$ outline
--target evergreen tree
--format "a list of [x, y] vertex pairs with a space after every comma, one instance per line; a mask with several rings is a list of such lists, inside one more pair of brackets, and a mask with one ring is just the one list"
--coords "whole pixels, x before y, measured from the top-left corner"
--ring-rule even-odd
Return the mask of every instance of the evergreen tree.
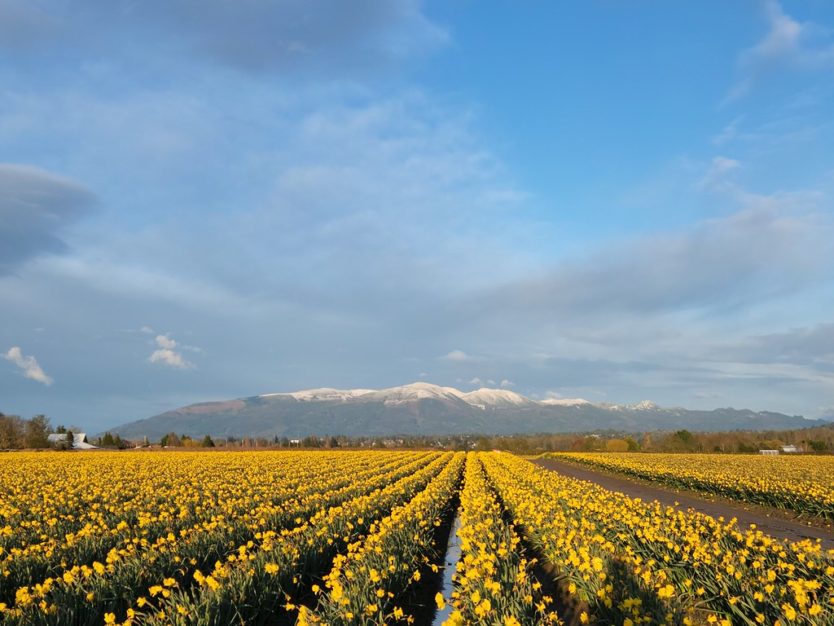
[[177, 447], [182, 446], [182, 441], [178, 435], [174, 432], [170, 432], [162, 437], [160, 441], [162, 446]]

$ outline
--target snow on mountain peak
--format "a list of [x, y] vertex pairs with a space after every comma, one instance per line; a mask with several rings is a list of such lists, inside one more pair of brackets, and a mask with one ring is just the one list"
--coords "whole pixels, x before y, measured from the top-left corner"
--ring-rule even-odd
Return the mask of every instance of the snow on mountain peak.
[[410, 384], [377, 390], [371, 389], [348, 389], [320, 388], [289, 392], [263, 394], [261, 397], [291, 397], [299, 401], [333, 401], [344, 402], [356, 400], [365, 401], [382, 401], [388, 404], [396, 404], [425, 399], [434, 399], [466, 403], [477, 408], [522, 406], [533, 402], [512, 390], [484, 388], [469, 392], [463, 392], [453, 387], [442, 386], [424, 382], [415, 382]]
[[[576, 407], [594, 404], [582, 398], [548, 398], [537, 402], [509, 389], [500, 389], [483, 387], [473, 391], [465, 392], [455, 388], [420, 381], [404, 385], [381, 389], [350, 389], [318, 388], [289, 392], [264, 394], [260, 397], [291, 397], [298, 401], [310, 402], [319, 401], [326, 402], [381, 401], [387, 404], [399, 404], [428, 399], [432, 399], [450, 402], [462, 402], [479, 409], [520, 407], [535, 405], [554, 407]], [[629, 405], [600, 404], [596, 406], [615, 410], [655, 410], [660, 407], [649, 401], [644, 401]]]
[[462, 398], [469, 404], [483, 408], [487, 406], [520, 406], [532, 403], [531, 401], [518, 393], [504, 389], [480, 388], [480, 389], [467, 393], [462, 394]]
[[292, 392], [262, 394], [262, 397], [288, 396], [300, 401], [339, 401], [344, 402], [374, 392], [374, 390], [368, 389], [353, 389], [343, 390], [332, 388], [317, 388]]
[[424, 382], [416, 382], [406, 385], [384, 389], [374, 392], [373, 399], [381, 399], [385, 402], [390, 404], [406, 402], [414, 400], [429, 399], [437, 399], [458, 401], [462, 399], [463, 393], [452, 387], [445, 387]]
[[589, 405], [592, 403], [582, 398], [547, 398], [539, 403], [550, 406], [576, 406]]

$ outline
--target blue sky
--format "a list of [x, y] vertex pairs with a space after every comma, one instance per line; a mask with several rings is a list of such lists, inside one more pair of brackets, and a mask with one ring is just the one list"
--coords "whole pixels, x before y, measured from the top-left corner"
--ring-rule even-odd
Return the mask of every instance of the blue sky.
[[817, 416], [834, 414], [834, 10], [829, 1], [656, 3], [640, 2], [503, 3], [387, 1], [325, 2], [194, 0], [114, 2], [0, 0], [0, 356], [0, 411], [30, 415], [44, 411], [54, 420], [95, 431], [187, 403], [311, 387], [385, 387], [421, 379], [465, 388], [500, 384], [533, 397], [556, 395], [620, 402], [650, 399], [662, 404], [707, 408], [735, 406]]

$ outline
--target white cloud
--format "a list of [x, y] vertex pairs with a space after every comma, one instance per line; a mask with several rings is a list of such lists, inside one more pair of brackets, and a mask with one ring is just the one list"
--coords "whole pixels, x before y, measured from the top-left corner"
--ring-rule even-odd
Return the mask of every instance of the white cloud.
[[515, 383], [507, 379], [503, 379], [500, 383], [500, 387], [503, 389], [507, 389], [511, 388], [515, 386]]
[[22, 370], [24, 377], [41, 383], [48, 386], [54, 382], [52, 378], [45, 373], [34, 356], [24, 356], [20, 347], [14, 346], [2, 357], [13, 363]]
[[478, 386], [479, 387], [483, 386], [484, 382], [478, 377], [473, 377], [469, 382], [470, 385]]
[[[580, 339], [593, 345], [592, 356], [600, 356], [614, 340], [610, 333], [623, 326], [623, 316], [630, 316], [629, 333], [619, 333], [616, 341], [636, 341], [635, 327], [644, 328], [643, 344], [663, 345], [659, 320], [667, 316], [685, 316], [746, 310], [765, 305], [777, 307], [787, 296], [831, 287], [830, 260], [834, 254], [834, 221], [826, 209], [826, 198], [812, 191], [763, 194], [751, 191], [729, 178], [719, 185], [718, 172], [731, 173], [738, 165], [729, 158], [713, 163], [711, 184], [727, 202], [739, 206], [734, 213], [704, 220], [682, 229], [621, 240], [615, 244], [563, 262], [546, 271], [498, 286], [462, 306], [461, 322], [471, 327], [474, 319], [483, 332], [495, 332], [511, 323], [519, 329], [515, 341], [529, 329], [529, 340], [541, 345], [541, 336], [554, 336], [554, 349], [564, 349], [558, 341]], [[464, 337], [469, 344], [478, 338]], [[667, 329], [671, 336], [678, 332]]]
[[183, 358], [181, 353], [176, 350], [178, 343], [174, 340], [166, 335], [156, 335], [155, 341], [158, 347], [150, 356], [148, 360], [152, 363], [157, 363], [180, 369], [189, 369], [197, 366]]
[[166, 335], [157, 335], [155, 339], [160, 348], [168, 349], [172, 349], [177, 346], [177, 342]]
[[[229, 202], [241, 207], [231, 216], [193, 220], [188, 210], [166, 217], [145, 230], [88, 231], [84, 245], [74, 245], [72, 257], [41, 259], [37, 269], [79, 280], [120, 296], [171, 300], [190, 308], [232, 308], [252, 311], [252, 299], [281, 306], [320, 306], [327, 316], [333, 309], [322, 300], [370, 302], [380, 285], [397, 284], [400, 291], [420, 300], [423, 293], [480, 286], [496, 276], [508, 276], [531, 263], [526, 253], [518, 254], [510, 242], [531, 240], [517, 223], [523, 198], [501, 163], [479, 140], [471, 111], [450, 109], [414, 90], [388, 98], [363, 96], [359, 102], [340, 103], [350, 97], [346, 90], [333, 88], [333, 103], [311, 105], [309, 93], [283, 103], [267, 90], [256, 88], [259, 105], [244, 116], [261, 118], [264, 109], [280, 111], [273, 128], [277, 149], [253, 147], [250, 157], [259, 164], [252, 173], [255, 179], [245, 186], [226, 185]], [[33, 119], [43, 138], [57, 136], [74, 145], [121, 145], [109, 164], [114, 171], [140, 171], [148, 190], [146, 203], [164, 205], [171, 196], [156, 191], [186, 184], [191, 173], [177, 169], [205, 154], [238, 154], [219, 144], [209, 129], [223, 127], [228, 117], [192, 104], [194, 99], [168, 92], [113, 103], [92, 97], [69, 98], [59, 95], [52, 103], [0, 100], [0, 109], [11, 108], [19, 115], [36, 108]], [[149, 134], [159, 127], [183, 134], [183, 143], [193, 147], [173, 155], [147, 144]], [[79, 126], [93, 126], [97, 135], [88, 143], [81, 142], [74, 127], [66, 127], [57, 112], [70, 109]], [[237, 240], [243, 262], [231, 265], [215, 250]], [[99, 149], [74, 154], [84, 167], [93, 167]], [[254, 140], [250, 127], [235, 124], [243, 144]], [[426, 229], [427, 223], [448, 224], [448, 229]], [[140, 131], [128, 121], [140, 118], [146, 121]], [[222, 179], [225, 173], [217, 172], [206, 185]], [[201, 193], [212, 194], [200, 181]], [[213, 100], [206, 92], [198, 100]], [[130, 199], [120, 208], [130, 211]]]
[[712, 138], [713, 145], [722, 145], [731, 141], [739, 137], [740, 133], [739, 128], [746, 118], [743, 114], [732, 119], [721, 131]]
[[457, 349], [451, 351], [442, 357], [440, 357], [444, 360], [458, 362], [462, 362], [466, 361], [471, 360], [471, 357], [461, 350]]
[[739, 57], [738, 64], [742, 75], [726, 97], [725, 102], [730, 102], [746, 95], [764, 74], [780, 66], [808, 69], [825, 69], [834, 65], [834, 45], [828, 40], [822, 44], [814, 42], [816, 35], [825, 32], [812, 23], [800, 22], [783, 11], [780, 3], [776, 0], [769, 0], [764, 3], [766, 17], [769, 27], [768, 31], [760, 41], [743, 51]]
[[795, 54], [799, 51], [801, 38], [803, 31], [803, 25], [784, 12], [779, 2], [772, 0], [765, 4], [767, 17], [770, 29], [763, 39], [743, 53], [742, 63], [753, 64], [765, 61], [775, 61]]
[[737, 160], [720, 155], [713, 158], [704, 176], [698, 184], [699, 189], [712, 192], [727, 191], [732, 184], [728, 179], [729, 175], [741, 167], [741, 163]]

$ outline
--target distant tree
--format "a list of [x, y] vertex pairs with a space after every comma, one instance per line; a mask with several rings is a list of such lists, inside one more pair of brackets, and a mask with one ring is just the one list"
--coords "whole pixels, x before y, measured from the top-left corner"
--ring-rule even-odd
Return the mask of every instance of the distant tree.
[[694, 440], [694, 435], [689, 431], [684, 429], [675, 432], [674, 435], [675, 437], [685, 444], [688, 445], [692, 444]]
[[161, 438], [160, 443], [164, 448], [166, 446], [171, 447], [182, 447], [182, 442], [179, 436], [174, 432], [170, 432], [165, 435]]
[[108, 431], [101, 437], [98, 444], [102, 447], [110, 448], [115, 447], [115, 440], [112, 434]]
[[211, 437], [210, 435], [206, 434], [202, 441], [201, 446], [207, 448], [213, 448], [215, 447], [215, 443]]
[[675, 432], [665, 440], [665, 447], [673, 451], [691, 451], [695, 449], [696, 445], [696, 441], [694, 436], [690, 431], [683, 429]]
[[36, 448], [40, 449], [49, 447], [48, 435], [50, 431], [50, 426], [49, 419], [43, 415], [37, 415], [25, 422], [24, 430], [25, 432], [25, 445], [29, 448]]
[[24, 443], [24, 430], [23, 421], [19, 416], [13, 415], [5, 415], [0, 413], [0, 449], [14, 449], [21, 448]]
[[606, 451], [611, 452], [625, 452], [629, 450], [629, 446], [626, 440], [622, 439], [618, 439], [610, 439], [606, 441], [605, 446]]
[[635, 439], [631, 437], [627, 437], [626, 440], [627, 446], [627, 450], [631, 452], [640, 451], [640, 445]]
[[779, 449], [783, 445], [783, 441], [777, 439], [773, 439], [772, 438], [761, 441], [761, 447], [767, 449]]
[[808, 446], [815, 452], [823, 452], [827, 450], [828, 446], [826, 442], [822, 440], [808, 440]]

